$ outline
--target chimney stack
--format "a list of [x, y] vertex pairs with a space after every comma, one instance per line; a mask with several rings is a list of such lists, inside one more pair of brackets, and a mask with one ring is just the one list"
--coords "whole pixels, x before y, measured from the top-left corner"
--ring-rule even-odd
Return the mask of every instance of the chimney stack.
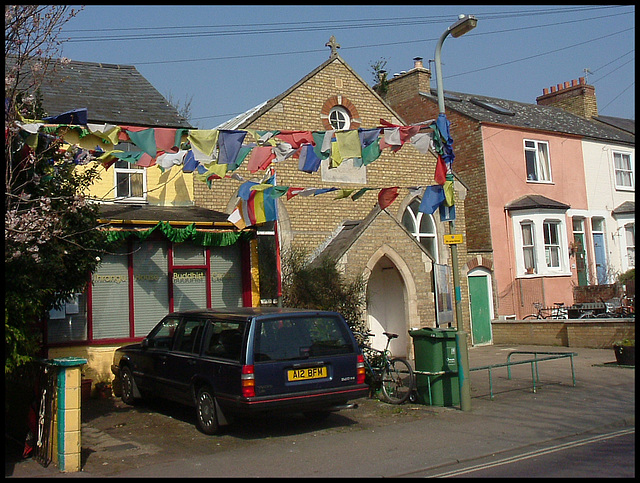
[[380, 88], [374, 87], [376, 90], [390, 105], [395, 105], [405, 102], [411, 102], [410, 99], [416, 100], [419, 92], [430, 92], [430, 80], [431, 74], [430, 70], [424, 67], [423, 61], [423, 57], [413, 57], [413, 69], [406, 71], [401, 71], [397, 73], [391, 78], [387, 79], [386, 92], [381, 92]]
[[578, 80], [567, 81], [548, 88], [543, 88], [543, 95], [536, 98], [537, 105], [548, 105], [562, 108], [576, 115], [589, 119], [598, 115], [597, 102], [595, 94], [595, 87], [587, 84], [585, 78], [580, 76]]

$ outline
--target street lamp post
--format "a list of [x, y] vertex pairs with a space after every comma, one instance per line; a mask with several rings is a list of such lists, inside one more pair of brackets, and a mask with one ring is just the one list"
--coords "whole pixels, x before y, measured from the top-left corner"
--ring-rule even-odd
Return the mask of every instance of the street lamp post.
[[[436, 46], [434, 59], [436, 72], [438, 105], [440, 114], [445, 114], [445, 105], [441, 63], [441, 51], [444, 41], [449, 34], [456, 38], [466, 33], [476, 27], [477, 23], [476, 17], [469, 15], [460, 15], [458, 21], [451, 25], [447, 29], [441, 36]], [[460, 331], [462, 322], [462, 313], [461, 300], [460, 281], [458, 263], [457, 244], [451, 244], [452, 264], [455, 298], [456, 328]], [[455, 220], [449, 221], [449, 230], [450, 234], [455, 234]], [[453, 182], [453, 175], [450, 167], [446, 177]]]
[[[450, 244], [451, 250], [453, 278], [454, 283], [455, 301], [456, 328], [457, 332], [456, 341], [458, 360], [458, 371], [460, 391], [460, 404], [463, 411], [471, 411], [467, 349], [466, 344], [466, 334], [462, 333], [462, 314], [460, 280], [457, 244]], [[477, 18], [471, 15], [459, 15], [458, 20], [448, 28], [441, 36], [436, 46], [434, 59], [436, 71], [438, 105], [440, 114], [445, 115], [445, 105], [441, 66], [441, 51], [444, 41], [449, 34], [456, 38], [475, 28], [477, 24]], [[449, 234], [455, 234], [455, 220], [450, 220], [449, 225]], [[453, 181], [453, 175], [450, 164], [447, 175], [447, 180]]]

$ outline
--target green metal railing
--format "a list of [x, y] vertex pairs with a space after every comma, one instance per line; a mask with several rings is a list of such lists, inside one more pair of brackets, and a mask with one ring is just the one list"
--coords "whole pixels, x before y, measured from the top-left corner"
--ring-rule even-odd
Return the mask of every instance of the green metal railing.
[[[513, 351], [508, 354], [506, 363], [491, 364], [491, 365], [470, 368], [469, 371], [488, 370], [490, 394], [490, 398], [494, 400], [492, 378], [492, 369], [502, 367], [507, 367], [508, 379], [511, 380], [511, 366], [523, 364], [531, 364], [531, 368], [533, 392], [536, 393], [536, 382], [539, 382], [538, 363], [544, 361], [566, 358], [570, 358], [573, 385], [575, 388], [576, 382], [573, 358], [578, 353], [556, 352], [528, 351]], [[534, 355], [534, 359], [530, 359], [515, 361], [510, 360], [512, 355], [520, 355], [522, 354]]]

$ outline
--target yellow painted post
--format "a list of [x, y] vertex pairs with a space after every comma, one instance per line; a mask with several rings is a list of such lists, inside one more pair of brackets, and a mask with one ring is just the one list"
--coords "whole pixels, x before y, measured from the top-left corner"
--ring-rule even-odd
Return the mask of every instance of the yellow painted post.
[[75, 472], [81, 470], [81, 366], [87, 363], [86, 359], [74, 357], [51, 359], [49, 363], [58, 367], [57, 392], [57, 403], [54, 414], [53, 445], [53, 461], [61, 472]]

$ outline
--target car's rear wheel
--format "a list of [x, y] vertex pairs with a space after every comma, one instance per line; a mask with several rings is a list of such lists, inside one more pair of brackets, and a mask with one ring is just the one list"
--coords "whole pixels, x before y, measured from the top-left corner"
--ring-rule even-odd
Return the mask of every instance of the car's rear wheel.
[[196, 423], [199, 430], [205, 434], [210, 435], [217, 434], [219, 427], [216, 410], [215, 399], [213, 393], [209, 387], [205, 386], [198, 390], [198, 393], [196, 399]]
[[124, 403], [131, 405], [135, 404], [136, 400], [134, 396], [134, 382], [132, 373], [130, 368], [126, 366], [122, 366], [120, 372], [120, 376], [122, 388], [122, 393], [121, 398]]

